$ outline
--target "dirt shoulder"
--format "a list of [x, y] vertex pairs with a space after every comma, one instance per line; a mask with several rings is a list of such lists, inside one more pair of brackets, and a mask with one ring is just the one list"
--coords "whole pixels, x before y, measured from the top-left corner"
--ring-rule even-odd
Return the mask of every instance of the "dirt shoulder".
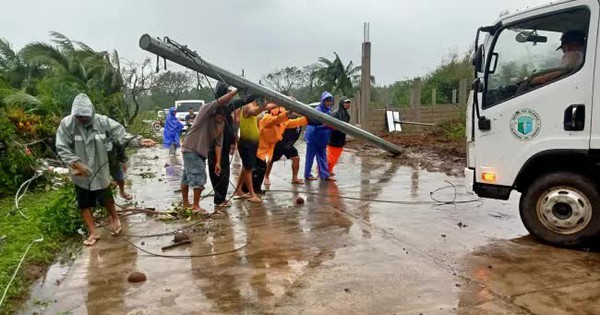
[[348, 140], [347, 148], [352, 149], [358, 154], [362, 156], [369, 156], [390, 159], [394, 159], [407, 166], [416, 167], [433, 172], [441, 172], [453, 176], [463, 176], [464, 168], [466, 164], [465, 145], [465, 141], [461, 139], [452, 139], [447, 137], [442, 134], [433, 132], [425, 132], [421, 133], [412, 133], [408, 134], [396, 133], [392, 134], [386, 133], [379, 134], [382, 138], [399, 146], [405, 150], [403, 154], [393, 157], [377, 147], [365, 141], [357, 139]]

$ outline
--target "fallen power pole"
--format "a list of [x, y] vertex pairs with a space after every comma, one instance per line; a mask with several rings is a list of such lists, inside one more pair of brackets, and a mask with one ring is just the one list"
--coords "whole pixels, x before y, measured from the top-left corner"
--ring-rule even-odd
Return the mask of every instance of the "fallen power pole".
[[366, 140], [393, 154], [399, 154], [403, 151], [399, 147], [368, 132], [313, 109], [309, 106], [292, 99], [287, 96], [255, 83], [209, 63], [205, 61], [195, 52], [183, 46], [168, 40], [162, 41], [145, 34], [140, 37], [139, 45], [142, 49], [174, 62], [180, 65], [226, 83], [235, 87], [245, 89], [251, 94], [266, 97], [276, 103], [292, 111], [318, 121], [334, 128], [354, 137]]

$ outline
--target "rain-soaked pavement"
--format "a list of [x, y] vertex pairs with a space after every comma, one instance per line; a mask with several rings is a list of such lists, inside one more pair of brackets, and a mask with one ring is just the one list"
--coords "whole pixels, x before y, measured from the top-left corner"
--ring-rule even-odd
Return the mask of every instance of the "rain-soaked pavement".
[[[253, 205], [239, 201], [224, 215], [215, 215], [198, 227], [191, 244], [163, 252], [160, 247], [170, 243], [172, 236], [144, 238], [128, 237], [131, 242], [150, 252], [171, 255], [205, 255], [233, 251], [227, 254], [187, 259], [173, 259], [150, 256], [105, 232], [102, 239], [92, 248], [84, 248], [72, 266], [53, 265], [45, 279], [34, 286], [26, 315], [48, 304], [45, 313], [106, 314], [465, 314], [600, 314], [600, 253], [559, 249], [539, 244], [527, 236], [518, 216], [516, 197], [507, 202], [489, 200], [479, 202], [442, 205], [431, 203], [430, 192], [451, 182], [457, 185], [457, 201], [475, 198], [464, 193], [462, 179], [413, 169], [389, 161], [360, 158], [346, 152], [337, 170], [338, 183], [316, 182], [297, 187], [290, 185], [290, 163], [277, 162], [272, 177], [273, 184], [262, 205]], [[164, 167], [168, 157], [163, 149], [143, 149], [132, 158], [129, 174], [136, 200], [146, 206], [163, 210], [180, 197], [177, 192], [181, 170], [179, 165]], [[170, 231], [189, 223], [164, 223], [141, 214], [126, 218], [124, 234], [140, 236]], [[147, 281], [137, 284], [128, 283], [127, 276], [134, 269], [146, 273]], [[438, 199], [451, 200], [455, 198], [453, 189], [444, 189], [433, 196]], [[403, 204], [379, 202], [373, 199], [407, 201]], [[295, 205], [297, 195], [306, 198], [305, 205]], [[212, 209], [212, 199], [208, 198], [201, 204]], [[157, 172], [156, 177], [147, 176], [148, 170]], [[320, 194], [301, 193], [306, 190]]]

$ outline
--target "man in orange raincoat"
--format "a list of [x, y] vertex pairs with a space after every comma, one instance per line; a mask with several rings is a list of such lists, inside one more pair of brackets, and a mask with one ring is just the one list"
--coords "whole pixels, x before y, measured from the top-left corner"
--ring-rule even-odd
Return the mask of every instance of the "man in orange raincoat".
[[257, 166], [253, 174], [253, 185], [255, 191], [261, 191], [263, 180], [266, 172], [267, 162], [271, 161], [273, 157], [275, 145], [282, 139], [284, 131], [287, 129], [291, 129], [308, 125], [308, 120], [304, 117], [294, 119], [290, 119], [291, 113], [290, 111], [286, 111], [283, 107], [274, 107], [259, 122], [260, 135], [259, 142], [259, 147], [257, 153]]

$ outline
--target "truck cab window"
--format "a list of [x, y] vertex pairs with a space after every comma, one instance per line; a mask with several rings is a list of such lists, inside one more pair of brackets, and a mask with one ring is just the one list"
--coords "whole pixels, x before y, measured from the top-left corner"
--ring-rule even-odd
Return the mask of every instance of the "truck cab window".
[[570, 11], [523, 21], [500, 30], [488, 60], [486, 68], [486, 88], [484, 100], [484, 108], [490, 107], [543, 86], [553, 83], [578, 71], [583, 66], [585, 58], [585, 50], [590, 17], [589, 11], [585, 9], [578, 9]]

